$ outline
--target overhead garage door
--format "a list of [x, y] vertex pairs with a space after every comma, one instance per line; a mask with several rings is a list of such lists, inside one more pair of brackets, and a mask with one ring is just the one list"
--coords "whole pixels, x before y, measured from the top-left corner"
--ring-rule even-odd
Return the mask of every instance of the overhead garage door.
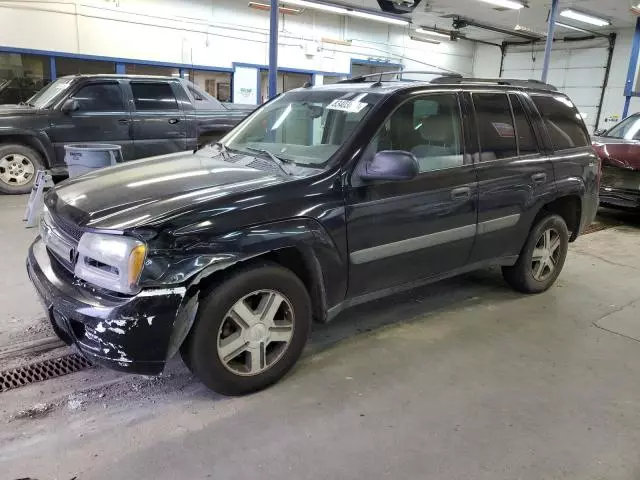
[[[574, 42], [555, 42], [551, 59], [549, 72], [547, 81], [569, 96], [583, 115], [590, 132], [594, 130], [603, 87], [608, 56], [608, 41], [605, 39]], [[504, 61], [502, 77], [520, 79], [540, 79], [541, 75], [544, 56], [544, 45], [534, 47], [508, 46]]]

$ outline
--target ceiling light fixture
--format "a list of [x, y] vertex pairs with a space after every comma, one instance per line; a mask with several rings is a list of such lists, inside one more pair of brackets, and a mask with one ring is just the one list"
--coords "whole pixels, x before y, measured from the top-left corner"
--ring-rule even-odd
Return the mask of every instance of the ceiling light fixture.
[[414, 35], [410, 35], [411, 40], [418, 41], [433, 44], [437, 45], [441, 44], [441, 42], [437, 40], [433, 39], [430, 39], [422, 37], [418, 37]]
[[313, 9], [327, 12], [345, 15], [348, 13], [348, 9], [332, 5], [322, 3], [318, 3], [305, 0], [285, 0], [284, 4], [285, 3], [294, 5]]
[[517, 10], [524, 8], [526, 5], [520, 2], [513, 0], [480, 0], [480, 1], [494, 5], [499, 7]]
[[[267, 4], [260, 2], [251, 1], [248, 3], [248, 7], [264, 11], [270, 11], [271, 8], [269, 4]], [[282, 14], [297, 14], [301, 13], [301, 10], [282, 6], [280, 6], [278, 11]]]
[[446, 34], [438, 31], [426, 29], [422, 27], [418, 27], [420, 28], [416, 28], [415, 33], [445, 38], [450, 39], [451, 35], [450, 34]]
[[358, 10], [349, 10], [347, 14], [353, 17], [366, 19], [390, 24], [397, 25], [405, 26], [409, 24], [409, 21], [403, 19], [382, 15], [378, 15]]
[[409, 25], [409, 21], [401, 18], [385, 15], [381, 15], [360, 10], [356, 10], [326, 3], [314, 2], [306, 0], [283, 0], [284, 3], [331, 13], [359, 18], [396, 25], [403, 26]]
[[585, 23], [601, 27], [608, 26], [612, 23], [610, 21], [605, 19], [571, 9], [566, 9], [560, 12], [561, 16]]
[[587, 30], [577, 27], [560, 22], [556, 22], [555, 25], [558, 27], [564, 28], [577, 31], [584, 33], [592, 33]]

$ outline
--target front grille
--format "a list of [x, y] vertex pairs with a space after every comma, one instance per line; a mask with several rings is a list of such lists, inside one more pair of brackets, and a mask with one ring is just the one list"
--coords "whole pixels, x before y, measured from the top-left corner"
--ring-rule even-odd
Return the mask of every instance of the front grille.
[[620, 168], [608, 166], [603, 166], [601, 185], [604, 188], [609, 188], [627, 190], [633, 190], [637, 191], [640, 190], [640, 172], [633, 170], [627, 170]]
[[60, 217], [51, 215], [51, 217], [54, 225], [64, 234], [71, 239], [76, 240], [74, 241], [78, 243], [84, 231], [79, 227], [67, 221]]
[[[42, 239], [51, 255], [65, 268], [69, 271], [73, 273], [75, 264], [77, 248], [80, 236], [75, 233], [73, 228], [69, 228], [69, 223], [61, 222], [59, 218], [54, 218], [49, 211], [45, 210], [41, 222], [40, 231]], [[81, 231], [75, 227], [76, 230]]]

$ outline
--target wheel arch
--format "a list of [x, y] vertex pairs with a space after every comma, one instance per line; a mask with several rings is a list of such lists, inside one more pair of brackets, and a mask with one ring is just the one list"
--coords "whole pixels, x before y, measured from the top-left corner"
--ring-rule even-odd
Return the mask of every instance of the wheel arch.
[[46, 167], [51, 168], [53, 156], [53, 151], [46, 147], [51, 143], [43, 141], [37, 134], [31, 132], [18, 130], [20, 131], [10, 131], [6, 133], [0, 133], [0, 146], [10, 144], [16, 144], [23, 145], [32, 149], [41, 155]]

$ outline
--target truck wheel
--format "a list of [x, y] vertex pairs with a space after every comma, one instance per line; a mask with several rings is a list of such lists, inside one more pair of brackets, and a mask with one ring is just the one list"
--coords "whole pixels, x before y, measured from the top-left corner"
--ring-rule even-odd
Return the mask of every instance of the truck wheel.
[[191, 331], [181, 348], [181, 354], [188, 368], [210, 389], [225, 395], [240, 395], [258, 391], [280, 380], [298, 360], [309, 336], [312, 315], [309, 296], [305, 286], [295, 274], [279, 265], [268, 263], [254, 266], [238, 272], [211, 290], [201, 302]]
[[9, 194], [20, 194], [29, 193], [34, 183], [37, 171], [45, 168], [44, 163], [40, 154], [34, 150], [26, 146], [18, 144], [9, 144], [0, 146], [0, 193]]
[[526, 293], [539, 293], [545, 291], [553, 285], [562, 270], [567, 255], [569, 234], [567, 226], [563, 218], [555, 214], [549, 214], [539, 219], [532, 229], [516, 264], [511, 267], [502, 267], [503, 275], [506, 281], [516, 290]]

